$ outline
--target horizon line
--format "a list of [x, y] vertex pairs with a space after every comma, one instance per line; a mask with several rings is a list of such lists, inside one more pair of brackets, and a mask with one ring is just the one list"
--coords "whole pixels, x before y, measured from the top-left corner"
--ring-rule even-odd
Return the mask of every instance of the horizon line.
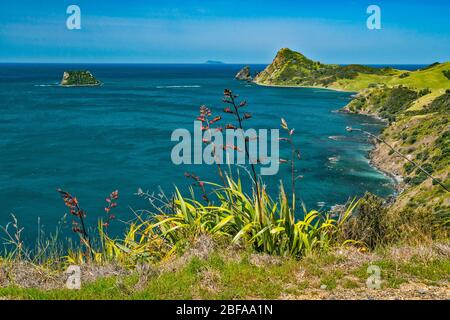
[[[104, 62], [81, 61], [77, 62], [69, 62], [59, 61], [55, 62], [37, 61], [0, 61], [0, 64], [131, 64], [146, 64], [150, 65], [153, 64], [166, 65], [170, 64], [175, 65], [269, 65], [273, 62], [264, 63], [252, 62], [239, 63], [241, 62], [234, 62], [230, 63], [224, 62], [217, 63], [199, 62], [122, 62], [118, 61]], [[429, 65], [437, 62], [440, 63], [444, 63], [448, 61], [434, 61], [436, 62], [416, 63], [398, 63], [394, 62], [384, 63], [380, 62], [362, 63], [326, 63], [333, 65], [349, 65], [353, 64], [360, 65], [425, 65]]]

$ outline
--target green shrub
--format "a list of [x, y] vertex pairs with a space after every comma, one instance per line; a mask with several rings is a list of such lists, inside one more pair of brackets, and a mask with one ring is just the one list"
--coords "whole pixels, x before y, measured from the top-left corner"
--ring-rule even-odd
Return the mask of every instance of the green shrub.
[[387, 213], [387, 210], [382, 199], [370, 193], [366, 193], [360, 200], [358, 205], [352, 216], [343, 226], [341, 231], [343, 238], [350, 239], [361, 242], [373, 250], [377, 246], [385, 243], [387, 227], [386, 226], [385, 217]]
[[424, 150], [418, 154], [416, 158], [419, 160], [426, 161], [429, 157], [429, 153], [428, 149], [426, 149]]
[[401, 135], [401, 139], [404, 141], [406, 141], [407, 137], [408, 139], [408, 134], [406, 133], [402, 133]]
[[419, 91], [419, 97], [425, 96], [426, 95], [432, 92], [431, 91], [429, 88], [425, 88]]
[[406, 141], [406, 143], [411, 144], [415, 144], [413, 143], [417, 142], [417, 136], [415, 135], [411, 135]]
[[450, 93], [446, 92], [446, 93], [438, 97], [431, 102], [427, 107], [423, 109], [422, 113], [438, 112], [442, 112], [444, 114], [449, 114], [450, 112]]
[[435, 67], [435, 66], [439, 66], [441, 64], [438, 62], [434, 62], [436, 63], [433, 63], [425, 67], [420, 69], [421, 70], [425, 70]]
[[414, 170], [415, 166], [412, 163], [408, 162], [404, 165], [404, 169], [407, 175], [408, 173], [408, 175]]
[[421, 171], [420, 172], [420, 173], [413, 177], [409, 180], [409, 184], [413, 186], [416, 186], [420, 184], [425, 181], [428, 177], [426, 174]]
[[[422, 168], [429, 173], [430, 173], [430, 174], [434, 172], [434, 170], [432, 164], [428, 163], [426, 163], [422, 165]], [[417, 174], [421, 172], [423, 172], [419, 169], [417, 169], [416, 172]]]
[[388, 95], [382, 106], [380, 110], [385, 113], [392, 116], [396, 115], [400, 112], [407, 109], [412, 102], [417, 98], [418, 94], [413, 90], [403, 87], [397, 87], [388, 90]]
[[442, 71], [445, 77], [447, 77], [450, 81], [450, 70], [444, 70]]

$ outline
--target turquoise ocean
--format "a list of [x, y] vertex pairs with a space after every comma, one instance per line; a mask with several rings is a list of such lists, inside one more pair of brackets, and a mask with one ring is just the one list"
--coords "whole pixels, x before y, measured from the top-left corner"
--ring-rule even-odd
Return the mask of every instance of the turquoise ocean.
[[[192, 130], [200, 105], [208, 105], [216, 115], [223, 115], [222, 93], [225, 88], [231, 89], [249, 103], [246, 109], [253, 117], [244, 124], [252, 128], [279, 128], [281, 116], [296, 130], [296, 138], [302, 157], [298, 164], [298, 174], [304, 177], [298, 181], [298, 195], [308, 209], [323, 210], [369, 191], [385, 197], [394, 193], [392, 179], [370, 166], [368, 155], [372, 146], [366, 137], [345, 131], [346, 126], [360, 127], [373, 133], [379, 133], [383, 126], [381, 122], [366, 116], [344, 114], [335, 112], [349, 102], [352, 93], [309, 88], [276, 88], [259, 86], [234, 80], [234, 76], [242, 65], [206, 65], [108, 64], [86, 65], [42, 64], [1, 64], [0, 72], [0, 225], [7, 224], [13, 214], [17, 217], [28, 239], [36, 236], [38, 225], [51, 233], [67, 210], [56, 192], [56, 188], [62, 188], [77, 196], [82, 207], [88, 214], [88, 221], [92, 226], [104, 213], [105, 199], [111, 191], [118, 189], [120, 193], [119, 206], [115, 212], [119, 220], [127, 221], [133, 217], [133, 210], [151, 209], [147, 200], [136, 195], [138, 188], [158, 195], [162, 190], [169, 196], [176, 185], [186, 192], [191, 182], [183, 176], [186, 171], [196, 173], [202, 180], [218, 182], [216, 166], [200, 165], [174, 165], [171, 160], [171, 150], [176, 143], [170, 140], [173, 129], [182, 128]], [[104, 85], [96, 87], [58, 87], [64, 70], [89, 69]], [[270, 193], [275, 195], [281, 179], [289, 186], [289, 166], [282, 166], [277, 175], [263, 177]], [[123, 223], [117, 222], [111, 227], [117, 232], [123, 231]], [[264, 65], [251, 65], [253, 71], [263, 70]]]

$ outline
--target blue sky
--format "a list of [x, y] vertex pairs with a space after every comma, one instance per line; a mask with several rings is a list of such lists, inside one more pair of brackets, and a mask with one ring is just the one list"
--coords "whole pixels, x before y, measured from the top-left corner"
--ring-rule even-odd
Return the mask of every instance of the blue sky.
[[[301, 52], [313, 59], [328, 63], [427, 63], [450, 60], [450, 1], [383, 1], [371, 0], [338, 1], [234, 0], [167, 0], [163, 1], [149, 0], [108, 1], [104, 0], [48, 0], [44, 1], [28, 0], [1, 1], [0, 8], [0, 62], [102, 62], [201, 63], [207, 60], [219, 60], [229, 63], [270, 63], [279, 47], [288, 47]], [[81, 30], [67, 30], [66, 25], [66, 7], [76, 3], [81, 9]], [[369, 30], [366, 26], [366, 8], [372, 4], [380, 5], [382, 30]]]

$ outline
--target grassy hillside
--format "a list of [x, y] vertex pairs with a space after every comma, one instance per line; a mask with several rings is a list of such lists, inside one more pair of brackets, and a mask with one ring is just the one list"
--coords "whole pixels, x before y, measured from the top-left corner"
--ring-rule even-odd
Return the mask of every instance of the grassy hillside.
[[263, 85], [288, 86], [311, 86], [352, 91], [358, 91], [372, 86], [381, 85], [394, 86], [401, 85], [416, 89], [429, 88], [433, 91], [440, 89], [450, 89], [450, 82], [446, 75], [450, 68], [450, 62], [439, 64], [434, 64], [428, 68], [416, 71], [410, 71], [398, 70], [390, 68], [375, 68], [359, 65], [352, 65], [342, 66], [323, 63], [309, 59], [300, 53], [291, 50], [287, 48], [282, 48], [278, 52], [272, 63], [255, 78], [255, 83]]
[[[345, 109], [352, 112], [376, 115], [387, 120], [391, 124], [386, 127], [381, 136], [386, 142], [431, 173], [450, 189], [450, 90], [444, 93], [440, 90], [432, 92], [424, 90], [416, 91], [406, 87], [384, 88], [366, 89], [347, 105]], [[433, 212], [441, 216], [444, 221], [450, 219], [450, 197], [448, 193], [413, 165], [392, 152], [390, 148], [383, 144], [378, 144], [372, 154], [373, 163], [381, 169], [403, 178], [400, 186], [404, 189], [392, 207], [392, 211], [406, 210], [418, 212], [423, 211]]]
[[345, 79], [339, 80], [329, 86], [331, 88], [351, 90], [358, 91], [374, 85], [381, 85], [383, 84], [390, 87], [399, 85], [418, 90], [428, 88], [432, 91], [450, 89], [450, 82], [444, 74], [445, 71], [450, 70], [450, 62], [445, 62], [447, 63], [438, 64], [431, 67], [415, 71], [406, 71], [391, 69], [391, 74], [387, 75], [367, 74], [359, 73], [357, 77], [353, 79]]
[[272, 63], [255, 78], [255, 82], [259, 84], [270, 85], [293, 86], [301, 86], [336, 87], [337, 82], [342, 81], [343, 85], [338, 88], [344, 88], [345, 81], [351, 80], [353, 81], [362, 75], [369, 77], [377, 76], [378, 77], [390, 76], [398, 72], [389, 68], [380, 69], [357, 65], [353, 65], [343, 66], [326, 64], [308, 59], [304, 55], [286, 48], [282, 48], [277, 54]]

